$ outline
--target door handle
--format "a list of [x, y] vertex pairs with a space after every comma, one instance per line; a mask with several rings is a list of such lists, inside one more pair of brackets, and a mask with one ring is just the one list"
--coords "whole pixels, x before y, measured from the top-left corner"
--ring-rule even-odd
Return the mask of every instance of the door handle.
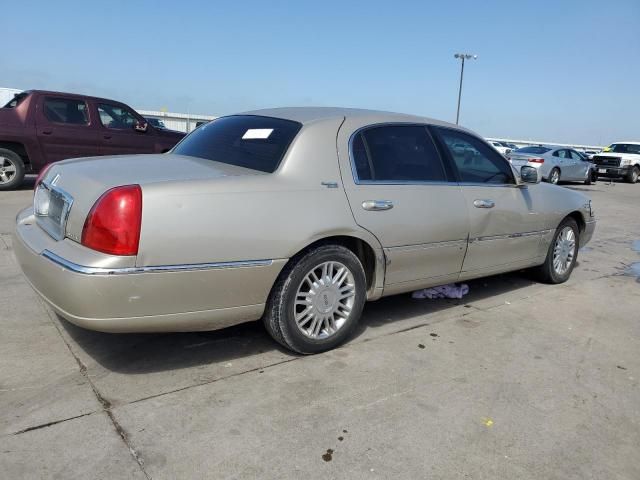
[[495, 206], [495, 202], [493, 200], [483, 199], [478, 199], [473, 202], [473, 205], [477, 208], [492, 208]]
[[53, 131], [50, 129], [43, 129], [41, 133], [44, 135], [48, 135], [52, 134]]
[[367, 200], [362, 203], [362, 208], [369, 211], [377, 211], [388, 210], [393, 208], [393, 202], [389, 200]]
[[103, 138], [106, 140], [109, 140], [113, 137], [110, 135], [105, 134], [104, 136], [103, 134]]

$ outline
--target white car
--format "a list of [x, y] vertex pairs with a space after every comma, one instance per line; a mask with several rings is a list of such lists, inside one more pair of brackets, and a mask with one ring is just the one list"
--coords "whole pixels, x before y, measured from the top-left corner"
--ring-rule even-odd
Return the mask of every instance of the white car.
[[616, 142], [607, 147], [601, 152], [593, 156], [592, 160], [597, 170], [598, 177], [603, 177], [612, 178], [623, 177], [628, 183], [636, 183], [640, 176], [640, 142]]
[[504, 156], [511, 152], [511, 149], [506, 147], [499, 142], [494, 140], [488, 140], [488, 143], [492, 146], [500, 153]]

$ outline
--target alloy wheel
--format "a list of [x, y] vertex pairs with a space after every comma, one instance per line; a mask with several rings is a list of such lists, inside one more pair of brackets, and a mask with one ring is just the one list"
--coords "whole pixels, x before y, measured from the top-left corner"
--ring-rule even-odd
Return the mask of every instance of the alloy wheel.
[[553, 267], [556, 273], [564, 276], [571, 266], [575, 255], [576, 245], [576, 239], [574, 230], [569, 226], [565, 226], [557, 237], [554, 247], [553, 256]]
[[353, 309], [356, 292], [354, 275], [344, 264], [334, 261], [328, 261], [316, 266], [305, 275], [296, 292], [294, 307], [294, 319], [299, 330], [306, 336], [315, 340], [325, 339], [334, 335], [347, 321]]
[[10, 182], [15, 176], [17, 170], [15, 165], [12, 160], [6, 157], [0, 157], [0, 184], [6, 184]]

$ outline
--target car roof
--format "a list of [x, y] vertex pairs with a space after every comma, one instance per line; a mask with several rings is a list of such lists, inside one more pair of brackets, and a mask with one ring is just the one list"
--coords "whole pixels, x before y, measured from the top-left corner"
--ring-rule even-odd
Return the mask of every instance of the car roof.
[[640, 142], [636, 141], [618, 141], [610, 143], [613, 144], [627, 144], [636, 145], [640, 145]]
[[276, 108], [256, 110], [241, 113], [238, 115], [255, 115], [279, 118], [295, 121], [302, 123], [303, 125], [325, 120], [348, 118], [366, 118], [368, 122], [373, 123], [396, 122], [419, 123], [425, 123], [464, 130], [466, 129], [457, 125], [426, 117], [391, 112], [363, 109], [335, 107], [284, 107], [282, 108]]
[[20, 93], [31, 94], [35, 93], [40, 94], [56, 96], [61, 96], [80, 99], [90, 99], [96, 101], [103, 101], [125, 105], [123, 102], [106, 98], [98, 97], [87, 95], [75, 93], [61, 92], [57, 91], [39, 90], [28, 90]]

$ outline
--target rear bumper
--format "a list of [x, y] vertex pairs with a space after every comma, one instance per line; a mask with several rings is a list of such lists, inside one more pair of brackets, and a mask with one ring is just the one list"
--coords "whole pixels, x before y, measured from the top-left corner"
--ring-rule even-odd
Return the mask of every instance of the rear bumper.
[[[37, 293], [62, 317], [77, 325], [87, 329], [110, 332], [156, 332], [213, 330], [260, 318], [270, 290], [286, 260], [272, 260], [257, 262], [231, 262], [223, 264], [206, 264], [176, 270], [176, 266], [150, 270], [135, 267], [111, 268], [82, 265], [74, 262], [73, 248], [78, 250], [78, 258], [83, 256], [85, 248], [67, 239], [57, 243], [32, 221], [33, 217], [23, 212], [18, 218], [13, 244], [16, 257], [27, 279]], [[63, 250], [66, 257], [60, 256], [60, 244], [68, 242]]]

